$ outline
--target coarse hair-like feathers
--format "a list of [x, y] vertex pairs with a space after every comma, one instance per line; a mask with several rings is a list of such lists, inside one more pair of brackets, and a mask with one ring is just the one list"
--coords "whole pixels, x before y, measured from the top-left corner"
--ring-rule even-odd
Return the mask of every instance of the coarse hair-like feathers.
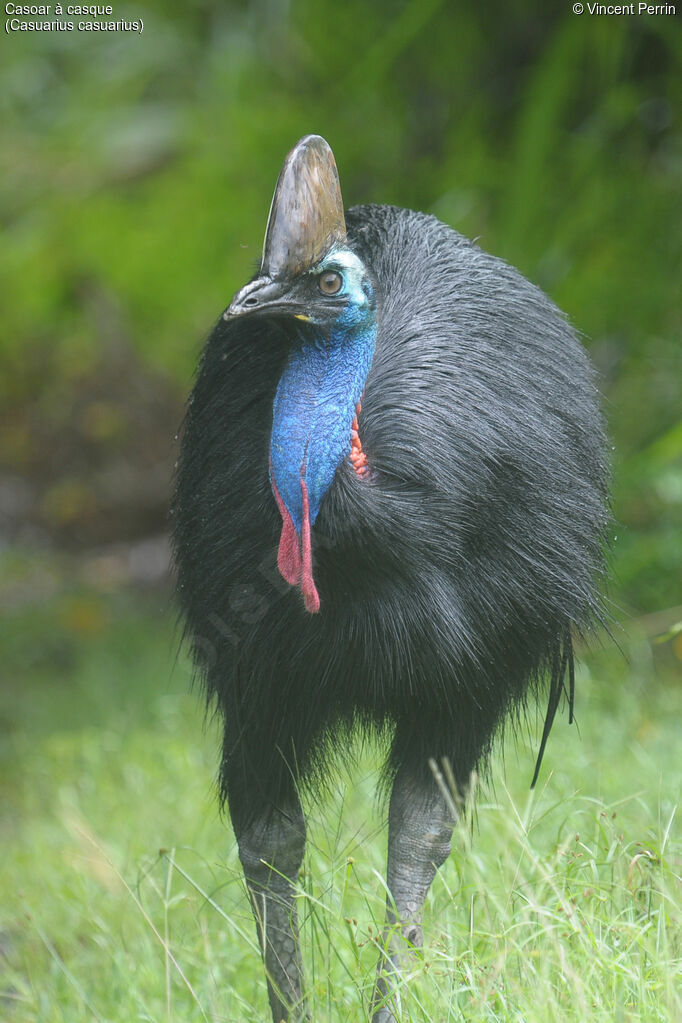
[[274, 394], [288, 354], [288, 336], [272, 319], [219, 320], [207, 343], [184, 424], [176, 487], [174, 541], [179, 597], [198, 668], [225, 718], [222, 786], [234, 815], [244, 818], [266, 806], [285, 804], [292, 785], [324, 777], [328, 752], [338, 744], [339, 730], [359, 727], [392, 735], [388, 772], [407, 764], [427, 772], [428, 757], [448, 757], [459, 785], [484, 761], [501, 721], [547, 676], [551, 691], [540, 757], [568, 674], [573, 701], [572, 631], [586, 629], [601, 614], [597, 590], [607, 523], [605, 440], [593, 372], [576, 334], [553, 303], [521, 274], [430, 216], [388, 206], [359, 206], [347, 212], [348, 241], [370, 272], [378, 302], [378, 338], [359, 417], [359, 431], [372, 473], [365, 480], [342, 462], [313, 529], [315, 576], [322, 604], [320, 614], [307, 614], [298, 593], [277, 575], [276, 552], [281, 522], [268, 480], [268, 454]]

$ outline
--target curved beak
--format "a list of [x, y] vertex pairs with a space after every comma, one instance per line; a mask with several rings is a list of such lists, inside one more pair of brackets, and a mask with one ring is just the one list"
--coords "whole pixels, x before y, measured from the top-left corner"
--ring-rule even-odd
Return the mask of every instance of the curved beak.
[[261, 276], [244, 286], [234, 297], [230, 305], [224, 313], [222, 318], [227, 319], [246, 314], [259, 312], [271, 315], [289, 315], [307, 321], [309, 318], [300, 304], [292, 294], [288, 282], [273, 280], [267, 275]]

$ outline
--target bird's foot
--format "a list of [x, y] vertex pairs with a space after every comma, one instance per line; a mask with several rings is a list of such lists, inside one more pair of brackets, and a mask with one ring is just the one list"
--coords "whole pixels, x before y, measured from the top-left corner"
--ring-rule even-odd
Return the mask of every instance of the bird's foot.
[[372, 1023], [395, 1023], [401, 1017], [401, 992], [407, 983], [409, 975], [421, 951], [422, 941], [422, 929], [420, 924], [410, 920], [402, 925], [395, 923], [384, 933], [381, 945], [382, 953], [378, 968], [376, 982], [372, 1000]]

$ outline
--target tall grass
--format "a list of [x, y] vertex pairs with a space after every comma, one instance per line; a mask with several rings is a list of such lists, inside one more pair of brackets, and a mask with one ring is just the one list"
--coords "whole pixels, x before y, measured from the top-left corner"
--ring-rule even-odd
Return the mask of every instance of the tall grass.
[[[265, 983], [231, 829], [219, 818], [213, 788], [218, 736], [213, 725], [204, 728], [199, 702], [186, 692], [188, 669], [182, 658], [173, 669], [171, 635], [157, 613], [119, 606], [103, 633], [73, 647], [71, 667], [57, 676], [38, 658], [29, 678], [33, 700], [7, 701], [0, 709], [11, 728], [2, 745], [3, 861], [0, 904], [0, 1015], [12, 1023], [261, 1021], [267, 1017]], [[579, 679], [581, 734], [561, 721], [554, 730], [541, 787], [529, 794], [533, 747], [523, 739], [496, 759], [490, 782], [478, 787], [476, 805], [456, 831], [455, 848], [428, 897], [425, 919], [426, 946], [403, 997], [403, 1021], [670, 1021], [682, 1018], [680, 975], [679, 831], [675, 814], [680, 763], [674, 763], [680, 692], [645, 659], [608, 653], [584, 666]], [[309, 847], [299, 885], [299, 913], [313, 1019], [340, 1023], [367, 1019], [385, 899], [383, 814], [375, 799], [376, 768], [370, 753], [360, 756], [351, 780], [342, 775], [330, 799], [310, 807]]]

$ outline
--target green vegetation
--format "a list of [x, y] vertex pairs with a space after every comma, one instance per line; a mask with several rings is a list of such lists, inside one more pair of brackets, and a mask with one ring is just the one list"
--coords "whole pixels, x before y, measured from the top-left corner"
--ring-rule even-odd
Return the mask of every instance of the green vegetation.
[[[23, 670], [22, 688], [5, 693], [0, 715], [9, 737], [2, 742], [3, 866], [0, 894], [0, 1002], [9, 1023], [262, 1020], [266, 1012], [265, 984], [230, 825], [219, 819], [213, 788], [218, 736], [212, 724], [205, 731], [199, 702], [188, 691], [189, 668], [183, 657], [173, 662], [174, 640], [165, 601], [67, 588], [43, 605], [14, 612], [0, 654], [10, 673]], [[404, 1008], [405, 1021], [674, 1021], [682, 1008], [675, 972], [682, 938], [679, 899], [680, 830], [674, 814], [680, 763], [672, 761], [682, 704], [669, 672], [669, 649], [660, 646], [655, 668], [649, 644], [641, 636], [623, 639], [627, 659], [611, 649], [583, 663], [578, 680], [578, 730], [562, 719], [555, 727], [537, 793], [527, 791], [538, 740], [522, 733], [517, 747], [508, 740], [504, 774], [499, 759], [490, 783], [482, 784], [473, 821], [458, 828], [455, 850], [428, 899], [426, 954]], [[352, 778], [323, 806], [311, 807], [310, 843], [301, 884], [301, 913], [315, 1020], [356, 1021], [366, 1018], [385, 896], [383, 814], [375, 802], [372, 751], [365, 751]]]
[[[489, 250], [509, 260], [549, 292], [584, 334], [601, 374], [615, 455], [614, 550], [618, 602], [639, 613], [679, 604], [682, 549], [677, 541], [682, 503], [682, 366], [680, 285], [682, 260], [682, 134], [682, 28], [678, 17], [581, 17], [526, 0], [477, 7], [431, 0], [348, 2], [327, 18], [312, 0], [183, 4], [146, 0], [116, 14], [145, 18], [144, 35], [16, 33], [5, 40], [0, 78], [0, 113], [7, 141], [0, 148], [0, 216], [4, 229], [0, 274], [5, 302], [0, 327], [0, 465], [35, 479], [39, 497], [32, 513], [41, 529], [66, 533], [70, 542], [112, 538], [123, 517], [129, 531], [148, 529], [150, 505], [160, 520], [165, 491], [158, 483], [150, 496], [138, 481], [149, 478], [149, 458], [172, 465], [168, 447], [203, 337], [259, 257], [270, 196], [284, 155], [300, 135], [319, 130], [334, 146], [347, 202], [392, 202], [433, 212]], [[92, 468], [110, 462], [113, 450], [135, 468], [138, 487], [113, 484]], [[150, 393], [166, 401], [149, 423]], [[60, 456], [45, 460], [45, 447], [55, 448]]]
[[[537, 727], [494, 761], [491, 784], [482, 785], [472, 827], [458, 829], [456, 849], [429, 896], [426, 956], [405, 1003], [405, 1021], [671, 1021], [680, 1019], [679, 778], [682, 467], [682, 231], [682, 33], [679, 17], [580, 17], [527, 0], [467, 6], [438, 0], [351, 0], [331, 10], [309, 0], [142, 1], [115, 7], [117, 17], [143, 17], [144, 35], [17, 33], [5, 38], [0, 66], [0, 288], [0, 610], [0, 782], [3, 865], [0, 883], [0, 1017], [15, 1023], [257, 1021], [265, 1016], [265, 986], [229, 824], [220, 821], [213, 787], [219, 738], [189, 686], [190, 670], [178, 648], [167, 591], [136, 586], [159, 577], [157, 556], [134, 545], [164, 533], [177, 427], [202, 338], [258, 259], [271, 192], [284, 155], [301, 134], [320, 131], [334, 147], [347, 203], [392, 202], [433, 212], [544, 287], [582, 332], [599, 371], [614, 450], [613, 617], [627, 624], [584, 659], [578, 681], [578, 731], [562, 721], [553, 730], [538, 791], [529, 796]], [[325, 807], [311, 807], [310, 845], [300, 889], [305, 948], [315, 1022], [365, 1019], [383, 910], [384, 835], [373, 795], [376, 763], [366, 750], [353, 777]]]

